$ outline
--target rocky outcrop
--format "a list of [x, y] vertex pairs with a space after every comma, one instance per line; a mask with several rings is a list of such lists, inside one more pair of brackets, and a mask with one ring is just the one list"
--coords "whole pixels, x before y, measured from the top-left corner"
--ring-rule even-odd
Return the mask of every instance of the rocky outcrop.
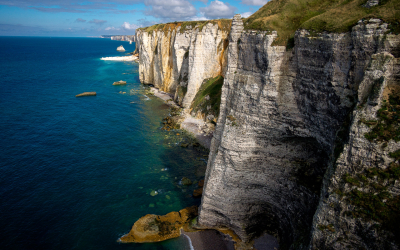
[[151, 214], [146, 215], [139, 219], [133, 226], [130, 232], [119, 239], [118, 242], [125, 243], [129, 243], [136, 242], [134, 243], [156, 242], [163, 241], [169, 239], [175, 238], [180, 236], [180, 231], [182, 227], [188, 230], [190, 226], [190, 222], [197, 216], [197, 206], [193, 206], [181, 210], [178, 212], [172, 212], [162, 216]]
[[379, 0], [368, 0], [363, 6], [367, 8], [370, 8], [379, 4]]
[[149, 31], [138, 29], [136, 35], [136, 52], [139, 53], [139, 73], [140, 81], [145, 84], [151, 84], [163, 91], [174, 94], [177, 102], [188, 108], [191, 104], [204, 79], [215, 77], [219, 75], [224, 75], [226, 70], [226, 58], [227, 38], [230, 30], [221, 28], [218, 22], [198, 25], [194, 24], [189, 24], [175, 23], [168, 24], [161, 29], [156, 29]]
[[113, 85], [125, 85], [128, 83], [126, 81], [120, 80], [121, 81], [114, 82]]
[[[393, 123], [393, 129], [398, 129], [397, 111], [400, 85], [393, 77], [394, 73], [399, 73], [399, 60], [389, 53], [383, 52], [372, 55], [359, 88], [358, 93], [359, 105], [351, 114], [352, 118], [346, 145], [344, 145], [343, 152], [334, 164], [327, 171], [319, 206], [314, 216], [311, 249], [340, 249], [353, 248], [376, 249], [399, 249], [399, 242], [400, 204], [399, 200], [400, 194], [400, 168], [398, 164], [398, 158], [395, 154], [400, 148], [399, 139], [387, 128], [383, 129], [384, 137], [377, 133], [377, 128]], [[393, 139], [387, 140], [388, 136]]]
[[124, 52], [125, 50], [123, 46], [122, 45], [118, 47], [117, 50], [117, 51]]
[[[226, 227], [232, 229], [243, 241], [248, 241], [265, 230], [279, 235], [281, 249], [335, 249], [334, 242], [340, 235], [333, 237], [328, 234], [332, 221], [342, 221], [342, 210], [337, 211], [328, 205], [332, 202], [346, 206], [333, 192], [333, 182], [344, 174], [335, 170], [343, 162], [346, 171], [352, 168], [346, 161], [345, 152], [358, 154], [347, 145], [340, 159], [336, 162], [347, 140], [349, 126], [355, 122], [351, 117], [357, 102], [369, 92], [365, 82], [365, 68], [373, 62], [374, 58], [383, 56], [374, 54], [394, 51], [398, 46], [399, 37], [387, 34], [387, 25], [376, 19], [358, 23], [349, 33], [325, 33], [314, 35], [305, 30], [298, 30], [295, 35], [295, 47], [289, 50], [282, 46], [270, 46], [277, 36], [276, 32], [244, 31], [241, 16], [235, 16], [229, 40], [228, 67], [222, 91], [220, 113], [211, 147], [202, 202], [198, 222], [202, 227], [217, 228]], [[346, 239], [356, 245], [362, 238], [363, 231], [358, 227], [353, 227]], [[367, 249], [377, 249], [381, 234], [369, 235], [371, 243]], [[373, 159], [384, 169], [392, 160], [384, 156], [383, 160]], [[370, 145], [364, 144], [366, 152], [359, 156], [372, 159], [379, 154], [368, 154]], [[400, 146], [393, 141], [387, 150], [393, 150]], [[354, 225], [354, 220], [345, 225]], [[344, 226], [342, 232], [349, 228]]]
[[76, 95], [76, 97], [80, 97], [91, 96], [95, 96], [98, 94], [95, 92], [86, 92]]

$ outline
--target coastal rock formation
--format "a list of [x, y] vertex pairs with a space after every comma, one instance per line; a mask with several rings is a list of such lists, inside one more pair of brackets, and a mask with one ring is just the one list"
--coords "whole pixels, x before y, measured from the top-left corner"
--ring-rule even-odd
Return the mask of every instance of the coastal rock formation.
[[215, 77], [219, 75], [224, 75], [226, 70], [226, 50], [228, 43], [227, 39], [230, 25], [230, 20], [218, 20], [217, 22], [211, 23], [212, 22], [198, 24], [190, 22], [184, 25], [182, 23], [168, 24], [159, 28], [154, 26], [151, 30], [141, 29], [137, 29], [136, 40], [136, 52], [139, 53], [139, 73], [140, 81], [145, 84], [151, 84], [163, 91], [174, 94], [175, 100], [187, 108], [190, 106], [204, 79]]
[[330, 166], [325, 176], [325, 180], [319, 205], [313, 221], [311, 248], [316, 249], [347, 249], [351, 248], [378, 249], [398, 249], [400, 232], [399, 228], [400, 218], [400, 193], [399, 138], [395, 135], [399, 128], [399, 119], [397, 109], [400, 103], [400, 84], [395, 75], [399, 76], [400, 70], [400, 60], [395, 58], [391, 53], [381, 52], [372, 55], [359, 88], [358, 98], [361, 102], [351, 115], [352, 119], [343, 152], [337, 160], [335, 165]]
[[95, 92], [86, 92], [76, 95], [76, 97], [93, 96], [96, 96], [98, 94]]
[[[250, 240], [264, 230], [279, 234], [281, 248], [307, 249], [311, 238], [311, 248], [322, 249], [341, 235], [332, 238], [327, 232], [319, 232], [318, 225], [342, 225], [341, 209], [334, 215], [327, 199], [331, 197], [340, 208], [346, 206], [333, 192], [334, 187], [328, 188], [331, 178], [340, 178], [344, 172], [336, 172], [335, 160], [343, 147], [354, 108], [358, 99], [368, 91], [362, 82], [366, 74], [364, 70], [376, 53], [391, 52], [398, 48], [399, 36], [387, 35], [387, 25], [376, 19], [360, 22], [348, 33], [325, 33], [314, 35], [305, 30], [298, 30], [295, 35], [295, 47], [288, 51], [282, 46], [270, 46], [278, 34], [259, 31], [243, 31], [242, 19], [237, 14], [233, 21], [228, 50], [228, 69], [222, 90], [220, 114], [211, 147], [202, 202], [199, 214], [199, 224], [204, 227], [215, 228], [226, 227], [232, 229], [244, 241]], [[355, 226], [342, 241], [354, 246], [361, 242], [363, 232]], [[380, 161], [374, 158], [379, 154], [369, 154], [369, 149], [359, 157], [373, 158], [384, 169], [391, 162], [387, 157]], [[378, 235], [369, 239], [371, 246], [381, 246], [376, 242], [383, 239]], [[350, 172], [351, 167], [345, 162], [343, 168]], [[395, 142], [387, 151], [400, 146]], [[371, 146], [364, 144], [365, 150]], [[342, 232], [349, 228], [343, 227]], [[324, 187], [320, 193], [323, 182]]]
[[[145, 84], [153, 84], [164, 91], [175, 94], [175, 101], [194, 112], [193, 102], [197, 93], [205, 101], [213, 98], [201, 89], [210, 81], [218, 82], [218, 75], [224, 76], [218, 116], [206, 115], [211, 120], [218, 118], [211, 146], [198, 222], [200, 228], [227, 228], [234, 231], [244, 242], [249, 242], [266, 231], [278, 237], [281, 249], [399, 249], [400, 199], [400, 141], [399, 132], [400, 106], [400, 35], [394, 35], [397, 27], [370, 16], [372, 12], [392, 1], [337, 1], [338, 9], [329, 9], [330, 13], [311, 18], [292, 32], [274, 31], [270, 27], [279, 27], [279, 20], [287, 17], [286, 12], [281, 15], [270, 14], [290, 1], [270, 1], [271, 9], [266, 8], [246, 20], [246, 30], [239, 14], [234, 17], [229, 34], [214, 23], [183, 30], [180, 23], [138, 30], [136, 51], [140, 54], [140, 81]], [[346, 3], [357, 10], [358, 19], [352, 20], [341, 27], [326, 17], [339, 16], [346, 19], [348, 15], [339, 11]], [[268, 27], [264, 21], [263, 10], [272, 21]], [[209, 74], [204, 70], [211, 64], [216, 70]], [[329, 1], [318, 1], [333, 6]], [[394, 17], [388, 14], [386, 21]], [[252, 26], [263, 30], [251, 30]], [[212, 106], [204, 105], [208, 111]], [[316, 32], [314, 27], [323, 31]]]
[[117, 51], [124, 52], [125, 50], [123, 46], [122, 45], [118, 47], [117, 50]]
[[133, 226], [130, 232], [119, 239], [118, 242], [125, 243], [129, 243], [133, 242], [137, 243], [152, 242], [157, 242], [179, 237], [181, 228], [185, 228], [188, 229], [190, 223], [198, 214], [196, 205], [188, 208], [183, 209], [178, 212], [171, 212], [166, 215], [162, 216], [151, 214], [146, 215], [138, 220]]
[[113, 85], [125, 85], [128, 83], [126, 81], [120, 80], [121, 81], [114, 82]]

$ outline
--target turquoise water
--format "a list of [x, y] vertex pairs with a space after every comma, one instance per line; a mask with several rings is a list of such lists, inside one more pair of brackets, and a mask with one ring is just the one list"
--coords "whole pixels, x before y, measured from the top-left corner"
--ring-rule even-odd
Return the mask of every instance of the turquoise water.
[[[202, 179], [205, 173], [207, 152], [199, 148], [180, 148], [179, 143], [185, 139], [179, 131], [167, 132], [161, 130], [161, 121], [168, 113], [168, 107], [157, 98], [144, 96], [144, 87], [139, 83], [137, 62], [123, 62], [101, 61], [100, 57], [126, 55], [115, 50], [121, 43], [129, 53], [134, 50], [134, 44], [104, 39], [78, 38], [0, 37], [0, 129], [1, 133], [0, 148], [0, 213], [0, 243], [2, 249], [188, 249], [186, 239], [180, 238], [156, 244], [120, 244], [116, 242], [119, 237], [128, 232], [137, 219], [148, 213], [163, 214], [200, 203], [200, 199], [195, 199], [191, 195], [196, 186], [182, 187], [178, 181], [183, 177], [188, 177], [194, 181]], [[98, 96], [77, 98], [75, 95], [87, 91], [96, 91]], [[129, 83], [125, 86], [112, 86], [113, 81], [123, 80]], [[156, 197], [149, 196], [152, 189], [160, 192]]]

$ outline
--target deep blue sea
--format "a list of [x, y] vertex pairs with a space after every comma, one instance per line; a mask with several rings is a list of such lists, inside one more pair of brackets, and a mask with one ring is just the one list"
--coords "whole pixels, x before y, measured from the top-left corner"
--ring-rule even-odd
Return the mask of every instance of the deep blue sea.
[[[183, 177], [188, 177], [193, 181], [198, 181], [204, 177], [208, 153], [200, 148], [181, 148], [179, 142], [186, 139], [179, 130], [168, 132], [161, 130], [162, 120], [168, 113], [168, 107], [160, 99], [145, 96], [144, 88], [138, 80], [138, 64], [134, 62], [123, 62], [101, 61], [102, 56], [123, 56], [127, 53], [116, 52], [116, 48], [122, 44], [128, 52], [134, 51], [134, 44], [106, 39], [90, 38], [0, 37], [0, 235], [0, 249], [7, 249], [163, 249], [189, 249], [185, 238], [179, 238], [156, 244], [120, 244], [115, 241], [129, 231], [136, 220], [148, 213], [163, 214], [200, 203], [200, 199], [195, 199], [191, 195], [196, 186], [182, 187], [178, 181]], [[96, 91], [98, 96], [76, 98], [75, 95], [88, 91]], [[127, 81], [127, 86], [113, 86], [112, 83], [121, 80]], [[154, 197], [149, 194], [153, 189], [160, 193]]]

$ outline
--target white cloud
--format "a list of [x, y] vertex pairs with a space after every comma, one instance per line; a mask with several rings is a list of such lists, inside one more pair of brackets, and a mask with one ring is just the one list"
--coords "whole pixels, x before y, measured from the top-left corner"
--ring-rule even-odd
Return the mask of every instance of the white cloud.
[[208, 18], [204, 17], [204, 15], [200, 16], [195, 16], [190, 19], [192, 21], [203, 21], [210, 20]]
[[252, 12], [244, 12], [246, 13], [242, 13], [241, 16], [244, 18], [246, 18], [252, 15], [254, 13]]
[[176, 21], [181, 20], [186, 20], [190, 19], [196, 15], [197, 11], [195, 7], [187, 0], [145, 0], [145, 5], [150, 7], [144, 12], [149, 15], [166, 20]]
[[121, 30], [118, 28], [112, 27], [108, 27], [104, 29], [107, 31], [112, 30]]
[[204, 12], [204, 16], [211, 19], [222, 18], [231, 18], [234, 16], [236, 9], [237, 8], [221, 1], [216, 0], [211, 2], [209, 6], [202, 8], [199, 9], [203, 12]]
[[269, 0], [242, 0], [241, 4], [242, 3], [243, 4], [250, 5], [261, 6], [266, 4]]
[[128, 22], [124, 22], [121, 26], [123, 29], [128, 30], [134, 30], [138, 28], [139, 28], [139, 26], [135, 24], [131, 24]]

